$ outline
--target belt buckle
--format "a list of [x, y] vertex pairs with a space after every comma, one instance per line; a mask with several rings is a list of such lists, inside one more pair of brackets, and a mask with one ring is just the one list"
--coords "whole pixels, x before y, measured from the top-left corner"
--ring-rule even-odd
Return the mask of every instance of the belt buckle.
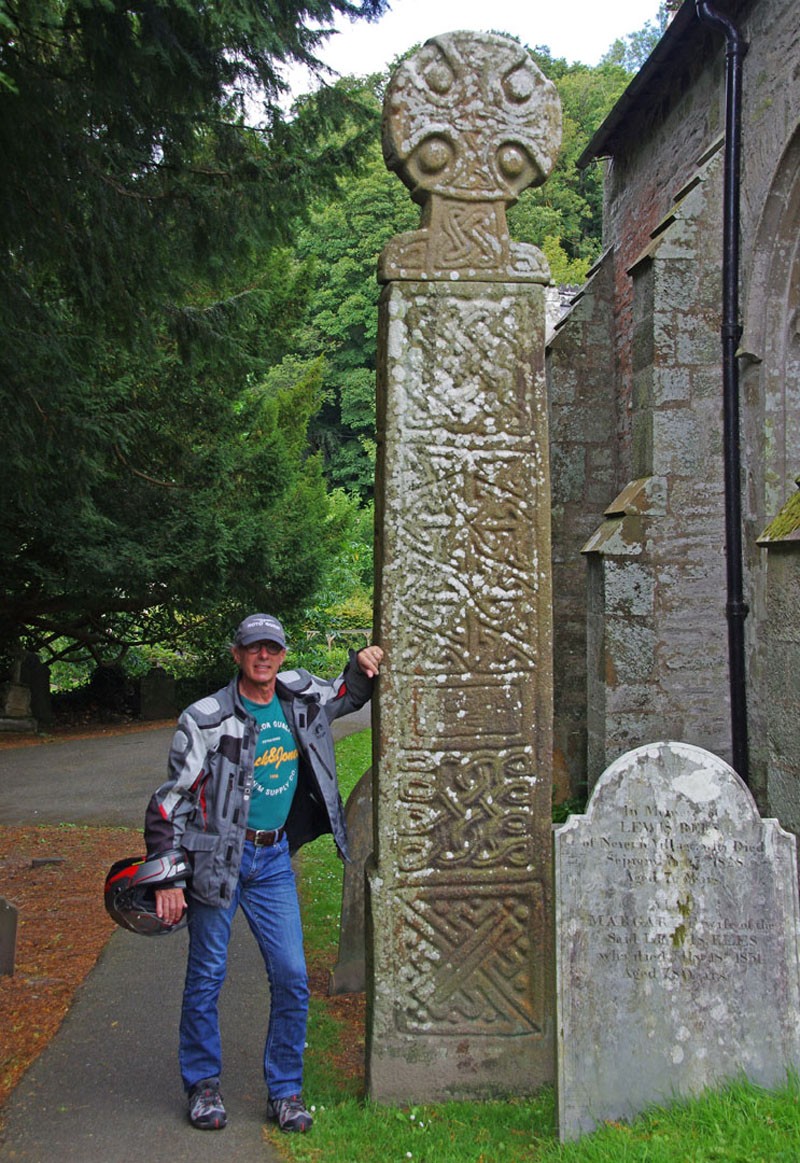
[[260, 829], [255, 832], [254, 843], [258, 846], [274, 846], [278, 834], [276, 830], [266, 830]]

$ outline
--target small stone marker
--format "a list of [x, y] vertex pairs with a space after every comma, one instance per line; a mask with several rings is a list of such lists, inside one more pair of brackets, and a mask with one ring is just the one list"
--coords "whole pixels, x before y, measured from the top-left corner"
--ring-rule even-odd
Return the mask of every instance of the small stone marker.
[[141, 680], [140, 689], [141, 706], [140, 711], [142, 719], [150, 721], [173, 718], [176, 713], [175, 682], [174, 677], [167, 673], [160, 665], [153, 665], [150, 670]]
[[358, 781], [347, 800], [345, 815], [351, 859], [344, 867], [340, 935], [337, 963], [330, 974], [328, 992], [330, 996], [353, 992], [364, 992], [366, 987], [365, 934], [365, 867], [373, 849], [373, 817], [372, 772], [370, 767]]
[[600, 777], [584, 816], [575, 816], [555, 831], [559, 1131], [562, 1141], [576, 1138], [602, 1121], [632, 1118], [649, 1106], [691, 1096], [743, 1074], [759, 1086], [781, 1086], [789, 1068], [800, 1068], [800, 915], [794, 838], [774, 820], [762, 820], [746, 785], [725, 762], [698, 747], [672, 742], [642, 747], [619, 758]]
[[18, 910], [4, 898], [0, 898], [0, 975], [14, 975]]
[[34, 652], [27, 651], [23, 656], [20, 667], [20, 678], [22, 683], [30, 689], [30, 711], [40, 728], [51, 726], [53, 721], [53, 713], [50, 688], [50, 668], [42, 662]]
[[36, 723], [31, 714], [31, 693], [28, 687], [18, 682], [11, 681], [0, 684], [0, 730], [5, 731], [34, 732], [36, 728]]

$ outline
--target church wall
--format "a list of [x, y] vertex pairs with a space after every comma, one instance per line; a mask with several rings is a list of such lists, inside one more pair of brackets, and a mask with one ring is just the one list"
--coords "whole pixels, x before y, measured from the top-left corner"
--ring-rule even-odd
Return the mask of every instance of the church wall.
[[[721, 308], [723, 147], [725, 123], [725, 45], [720, 33], [698, 28], [693, 53], [679, 57], [660, 100], [650, 92], [647, 111], [632, 110], [624, 139], [617, 134], [607, 167], [604, 227], [606, 312], [612, 356], [605, 367], [613, 377], [614, 441], [608, 497], [595, 499], [594, 530], [603, 528], [603, 512], [632, 480], [653, 478], [666, 482], [666, 512], [649, 515], [646, 524], [651, 553], [589, 556], [581, 599], [574, 575], [568, 603], [570, 620], [577, 624], [580, 603], [587, 626], [587, 705], [584, 720], [570, 709], [570, 731], [575, 741], [583, 730], [588, 741], [587, 779], [593, 783], [597, 767], [630, 746], [659, 737], [681, 737], [730, 758], [724, 563], [724, 491], [722, 487], [722, 429]], [[791, 490], [800, 468], [800, 133], [800, 24], [796, 4], [786, 0], [723, 4], [718, 7], [732, 13], [748, 45], [743, 78], [742, 236], [742, 416], [747, 619], [751, 786], [766, 807], [766, 561], [755, 539]], [[647, 574], [653, 609], [627, 619], [623, 607], [609, 608], [630, 556]], [[571, 359], [584, 365], [579, 326], [568, 319], [560, 331], [561, 350], [550, 355], [551, 391], [563, 387]], [[590, 524], [590, 507], [570, 523], [556, 503], [553, 539], [573, 551], [578, 532]], [[624, 683], [626, 657], [639, 684], [650, 689], [650, 702]], [[635, 658], [637, 635], [652, 656]]]

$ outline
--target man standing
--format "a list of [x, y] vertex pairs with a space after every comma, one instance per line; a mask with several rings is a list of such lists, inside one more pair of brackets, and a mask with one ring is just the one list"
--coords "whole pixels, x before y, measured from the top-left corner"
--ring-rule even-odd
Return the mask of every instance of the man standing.
[[145, 838], [149, 854], [182, 848], [193, 869], [187, 897], [183, 887], [163, 888], [156, 893], [158, 914], [166, 923], [176, 923], [188, 906], [189, 949], [180, 1027], [179, 1060], [192, 1125], [201, 1129], [220, 1129], [227, 1123], [220, 1087], [221, 1053], [217, 1000], [226, 974], [227, 952], [234, 912], [241, 905], [263, 956], [270, 985], [270, 1013], [264, 1053], [264, 1074], [268, 1092], [267, 1116], [288, 1132], [307, 1132], [313, 1121], [301, 1098], [303, 1059], [309, 996], [296, 885], [289, 857], [302, 844], [330, 831], [342, 856], [348, 858], [343, 808], [337, 785], [331, 720], [359, 709], [370, 697], [384, 652], [374, 645], [353, 653], [343, 673], [330, 683], [302, 670], [279, 672], [287, 652], [283, 625], [271, 615], [252, 614], [240, 622], [231, 650], [239, 672], [226, 687], [190, 706], [180, 717], [169, 755], [169, 779], [154, 793], [146, 813]]

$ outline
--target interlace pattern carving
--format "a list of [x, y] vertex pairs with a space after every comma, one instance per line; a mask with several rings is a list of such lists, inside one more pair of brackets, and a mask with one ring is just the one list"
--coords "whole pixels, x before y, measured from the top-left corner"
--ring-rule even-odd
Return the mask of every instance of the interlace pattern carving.
[[397, 69], [388, 87], [384, 103], [383, 144], [387, 166], [399, 175], [423, 209], [421, 229], [392, 239], [384, 251], [379, 268], [380, 279], [451, 278], [548, 281], [547, 264], [537, 247], [510, 242], [505, 211], [527, 186], [542, 184], [552, 169], [561, 140], [560, 106], [554, 85], [544, 77], [526, 49], [509, 38], [471, 32], [455, 32], [430, 40]]
[[398, 1027], [409, 1031], [444, 1034], [483, 1033], [508, 1036], [541, 1029], [541, 1017], [541, 974], [535, 967], [534, 949], [543, 923], [542, 899], [537, 890], [526, 894], [510, 886], [507, 891], [498, 893], [442, 891], [432, 894], [421, 892], [412, 897], [401, 896], [404, 941], [400, 977], [406, 981], [405, 1003], [398, 1009]]

